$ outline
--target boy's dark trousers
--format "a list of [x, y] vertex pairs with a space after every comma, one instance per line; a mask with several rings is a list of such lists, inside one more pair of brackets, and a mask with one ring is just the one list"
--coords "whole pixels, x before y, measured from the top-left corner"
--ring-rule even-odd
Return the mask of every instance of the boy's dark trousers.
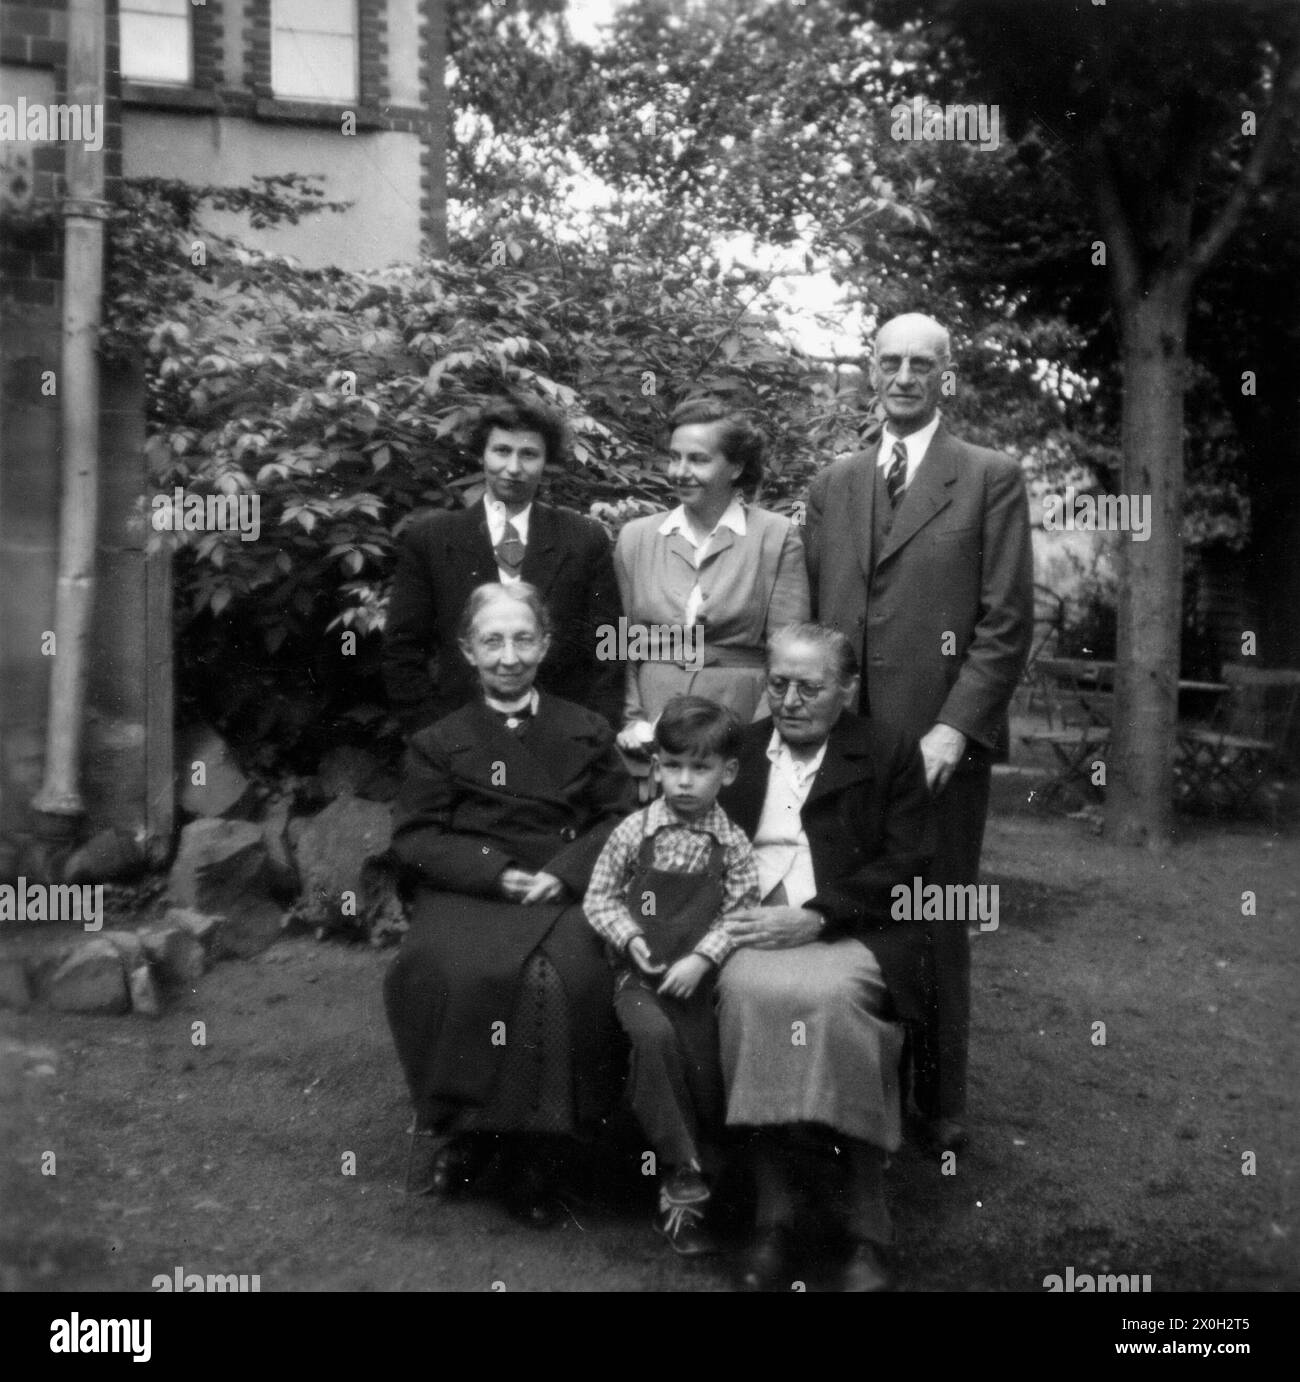
[[[714, 1003], [715, 971], [712, 966], [689, 999], [661, 997], [655, 992], [663, 976], [646, 977], [628, 960], [616, 979], [614, 1005], [616, 1016], [633, 1044], [627, 1099], [657, 1157], [668, 1163], [658, 1171], [700, 1162], [702, 1145], [715, 1141], [724, 1123], [725, 1105]], [[656, 869], [652, 836], [642, 841], [637, 866], [626, 893], [632, 907], [641, 909], [641, 922], [654, 962], [670, 964], [690, 952], [719, 915], [723, 895], [723, 850], [715, 839], [705, 870], [695, 874]]]

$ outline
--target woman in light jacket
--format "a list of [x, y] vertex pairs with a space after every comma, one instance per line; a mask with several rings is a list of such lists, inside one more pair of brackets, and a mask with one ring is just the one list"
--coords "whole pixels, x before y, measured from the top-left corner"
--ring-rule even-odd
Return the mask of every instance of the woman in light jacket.
[[628, 631], [624, 725], [616, 742], [629, 754], [645, 754], [657, 716], [671, 697], [688, 694], [707, 697], [730, 707], [746, 724], [764, 713], [764, 649], [768, 635], [785, 624], [809, 618], [810, 599], [802, 540], [797, 527], [787, 518], [747, 503], [757, 488], [763, 472], [764, 437], [751, 422], [712, 398], [683, 403], [672, 415], [667, 470], [680, 503], [673, 511], [631, 521], [618, 535], [615, 565]]

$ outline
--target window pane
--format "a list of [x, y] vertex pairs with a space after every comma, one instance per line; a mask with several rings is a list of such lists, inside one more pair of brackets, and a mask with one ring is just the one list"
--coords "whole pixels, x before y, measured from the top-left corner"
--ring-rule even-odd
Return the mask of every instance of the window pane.
[[357, 0], [272, 0], [273, 35], [272, 52], [272, 85], [276, 96], [339, 103], [358, 99]]
[[334, 102], [354, 101], [357, 97], [356, 44], [352, 38], [278, 30], [274, 35], [272, 85], [277, 96]]
[[[190, 19], [186, 8], [177, 18], [159, 12], [141, 13], [123, 8], [120, 17], [121, 68], [123, 77], [131, 80], [186, 84], [191, 82]], [[132, 0], [136, 6], [150, 0]], [[151, 0], [155, 4], [161, 5], [164, 0]]]
[[274, 28], [324, 33], [354, 35], [356, 31], [357, 11], [356, 0], [273, 0], [272, 11]]
[[122, 0], [120, 7], [121, 13], [135, 12], [148, 14], [169, 15], [175, 17], [183, 17], [188, 15], [192, 0]]

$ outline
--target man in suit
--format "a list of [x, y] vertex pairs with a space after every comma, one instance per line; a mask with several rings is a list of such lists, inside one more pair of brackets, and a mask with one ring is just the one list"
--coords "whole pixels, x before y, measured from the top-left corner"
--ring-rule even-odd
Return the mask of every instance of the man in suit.
[[[860, 709], [879, 725], [918, 740], [938, 815], [938, 851], [926, 880], [943, 886], [976, 884], [994, 760], [1005, 760], [1009, 742], [1008, 705], [1025, 665], [1032, 633], [1032, 561], [1027, 498], [1022, 473], [1013, 458], [962, 441], [947, 431], [936, 405], [951, 364], [948, 332], [936, 321], [918, 313], [887, 321], [877, 334], [870, 376], [887, 418], [878, 446], [830, 465], [812, 482], [807, 509], [807, 547], [814, 610], [819, 621], [846, 632], [863, 659]], [[913, 1094], [935, 1148], [952, 1151], [965, 1145], [967, 1051], [969, 1023], [969, 943], [964, 919], [932, 922], [930, 990], [925, 1022], [913, 1030]]]
[[788, 1289], [801, 1264], [800, 1221], [810, 1214], [834, 1214], [834, 1226], [818, 1225], [806, 1244], [839, 1240], [845, 1247], [840, 1284], [846, 1291], [878, 1291], [888, 1284], [880, 1252], [893, 1238], [882, 1185], [885, 1158], [902, 1140], [898, 1072], [903, 1035], [891, 1018], [919, 1018], [923, 1001], [924, 925], [896, 905], [897, 889], [910, 890], [933, 850], [933, 809], [916, 743], [850, 713], [859, 685], [856, 653], [842, 632], [800, 622], [775, 633], [768, 643], [767, 698], [772, 716], [745, 729], [736, 780], [719, 795], [719, 805], [753, 839], [764, 906], [734, 913], [728, 926], [740, 945], [719, 972], [719, 1038], [728, 1094], [727, 1123], [750, 1130], [749, 1151], [757, 1189], [756, 1236], [740, 1274], [745, 1290]]
[[597, 711], [614, 725], [621, 723], [622, 667], [596, 657], [601, 624], [616, 626], [621, 612], [608, 537], [598, 522], [535, 500], [547, 464], [560, 460], [564, 446], [562, 423], [550, 409], [533, 400], [511, 399], [488, 406], [479, 417], [469, 445], [482, 459], [485, 490], [482, 501], [464, 510], [436, 512], [413, 521], [400, 538], [388, 609], [383, 658], [384, 674], [391, 707], [408, 737], [475, 697], [477, 684], [457, 644], [461, 616], [471, 591], [483, 583], [527, 581], [540, 591], [554, 622], [553, 648], [537, 677], [538, 687]]

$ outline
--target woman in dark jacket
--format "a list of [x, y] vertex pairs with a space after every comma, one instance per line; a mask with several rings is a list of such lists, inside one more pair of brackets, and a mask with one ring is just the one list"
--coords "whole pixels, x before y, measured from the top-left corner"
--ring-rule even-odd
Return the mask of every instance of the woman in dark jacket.
[[608, 831], [632, 808], [634, 793], [613, 745], [613, 734], [601, 716], [534, 688], [536, 672], [550, 644], [546, 611], [535, 588], [521, 584], [480, 586], [471, 596], [462, 625], [461, 651], [478, 673], [482, 696], [414, 736], [395, 815], [393, 849], [419, 884], [410, 931], [384, 982], [387, 1014], [415, 1108], [417, 1130], [446, 1137], [434, 1158], [430, 1189], [442, 1195], [468, 1185], [492, 1158], [505, 1158], [502, 1178], [511, 1210], [541, 1227], [556, 1217], [555, 1182], [572, 1138], [591, 1128], [617, 1097], [618, 1057], [612, 1019], [611, 974], [579, 903]]

